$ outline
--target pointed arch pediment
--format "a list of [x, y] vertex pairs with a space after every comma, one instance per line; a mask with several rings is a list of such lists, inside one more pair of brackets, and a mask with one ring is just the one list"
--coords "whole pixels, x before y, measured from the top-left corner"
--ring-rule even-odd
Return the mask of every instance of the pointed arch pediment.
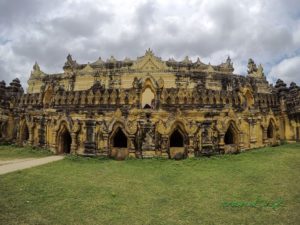
[[159, 58], [155, 56], [151, 50], [147, 50], [144, 56], [138, 58], [134, 63], [132, 67], [132, 69], [139, 70], [148, 71], [167, 70], [168, 68], [165, 62], [164, 62]]
[[91, 74], [95, 71], [94, 70], [89, 63], [85, 66], [85, 67], [80, 70], [80, 74]]

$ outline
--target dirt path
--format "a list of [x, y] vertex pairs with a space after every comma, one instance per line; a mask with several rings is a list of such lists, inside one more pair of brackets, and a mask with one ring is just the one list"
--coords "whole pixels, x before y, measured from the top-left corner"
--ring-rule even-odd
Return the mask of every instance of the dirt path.
[[63, 156], [48, 156], [50, 157], [38, 158], [30, 158], [18, 159], [14, 160], [0, 161], [0, 175], [12, 172], [19, 170], [21, 170], [37, 166], [45, 164], [56, 161], [61, 160], [65, 157]]

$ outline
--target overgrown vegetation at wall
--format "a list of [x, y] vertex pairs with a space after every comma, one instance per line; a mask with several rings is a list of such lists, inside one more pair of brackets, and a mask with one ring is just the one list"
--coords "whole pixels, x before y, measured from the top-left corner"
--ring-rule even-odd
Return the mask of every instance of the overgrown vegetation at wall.
[[4, 144], [0, 145], [0, 160], [12, 159], [25, 158], [29, 158], [27, 157], [33, 158], [51, 155], [54, 154], [48, 150], [49, 149], [34, 147], [29, 147], [31, 146], [23, 147], [18, 147], [17, 145], [7, 144]]

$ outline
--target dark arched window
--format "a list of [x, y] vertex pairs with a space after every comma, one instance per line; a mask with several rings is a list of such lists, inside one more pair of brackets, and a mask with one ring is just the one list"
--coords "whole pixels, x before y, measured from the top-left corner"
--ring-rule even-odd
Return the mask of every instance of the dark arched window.
[[233, 144], [235, 144], [236, 140], [236, 135], [232, 126], [233, 125], [230, 125], [227, 130], [224, 137], [224, 141], [226, 145]]
[[274, 137], [274, 128], [272, 122], [270, 122], [267, 130], [267, 138], [269, 138], [269, 139]]
[[170, 137], [170, 147], [182, 147], [184, 146], [184, 142], [182, 134], [176, 129], [172, 134]]
[[117, 132], [115, 134], [113, 140], [113, 147], [122, 148], [127, 148], [127, 138], [123, 131], [119, 128]]

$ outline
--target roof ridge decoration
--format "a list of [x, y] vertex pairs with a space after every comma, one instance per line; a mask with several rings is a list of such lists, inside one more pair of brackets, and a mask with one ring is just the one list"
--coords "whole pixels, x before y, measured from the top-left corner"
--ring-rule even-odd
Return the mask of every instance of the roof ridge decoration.
[[165, 62], [161, 60], [161, 58], [155, 56], [151, 49], [149, 48], [150, 49], [146, 50], [145, 55], [141, 57], [138, 57], [136, 61], [134, 63], [132, 67], [132, 69], [141, 70], [151, 71], [156, 70], [167, 70], [168, 68]]
[[107, 63], [110, 63], [115, 64], [117, 61], [114, 56], [111, 56], [108, 60], [107, 58]]
[[192, 62], [187, 55], [183, 60], [182, 63], [187, 64], [191, 64]]
[[209, 73], [214, 73], [215, 71], [215, 70], [211, 64], [209, 63], [206, 71]]
[[34, 78], [38, 78], [42, 76], [45, 76], [45, 73], [42, 71], [41, 71], [40, 67], [36, 61], [35, 64], [33, 66], [33, 71], [32, 69], [30, 79]]
[[257, 67], [253, 59], [251, 58], [249, 58], [248, 63], [248, 71], [247, 71], [249, 76], [251, 77], [260, 78], [265, 78], [262, 65], [261, 64]]
[[91, 66], [89, 62], [88, 63], [84, 68], [79, 71], [82, 73], [89, 73], [89, 74], [94, 72], [94, 70]]
[[67, 60], [64, 65], [63, 68], [65, 71], [70, 70], [77, 69], [78, 65], [79, 66], [77, 62], [75, 61], [77, 60], [73, 60], [71, 55], [69, 54], [68, 53]]
[[98, 60], [94, 61], [96, 62], [91, 63], [92, 66], [103, 66], [105, 62], [103, 61], [101, 57], [99, 57]]

